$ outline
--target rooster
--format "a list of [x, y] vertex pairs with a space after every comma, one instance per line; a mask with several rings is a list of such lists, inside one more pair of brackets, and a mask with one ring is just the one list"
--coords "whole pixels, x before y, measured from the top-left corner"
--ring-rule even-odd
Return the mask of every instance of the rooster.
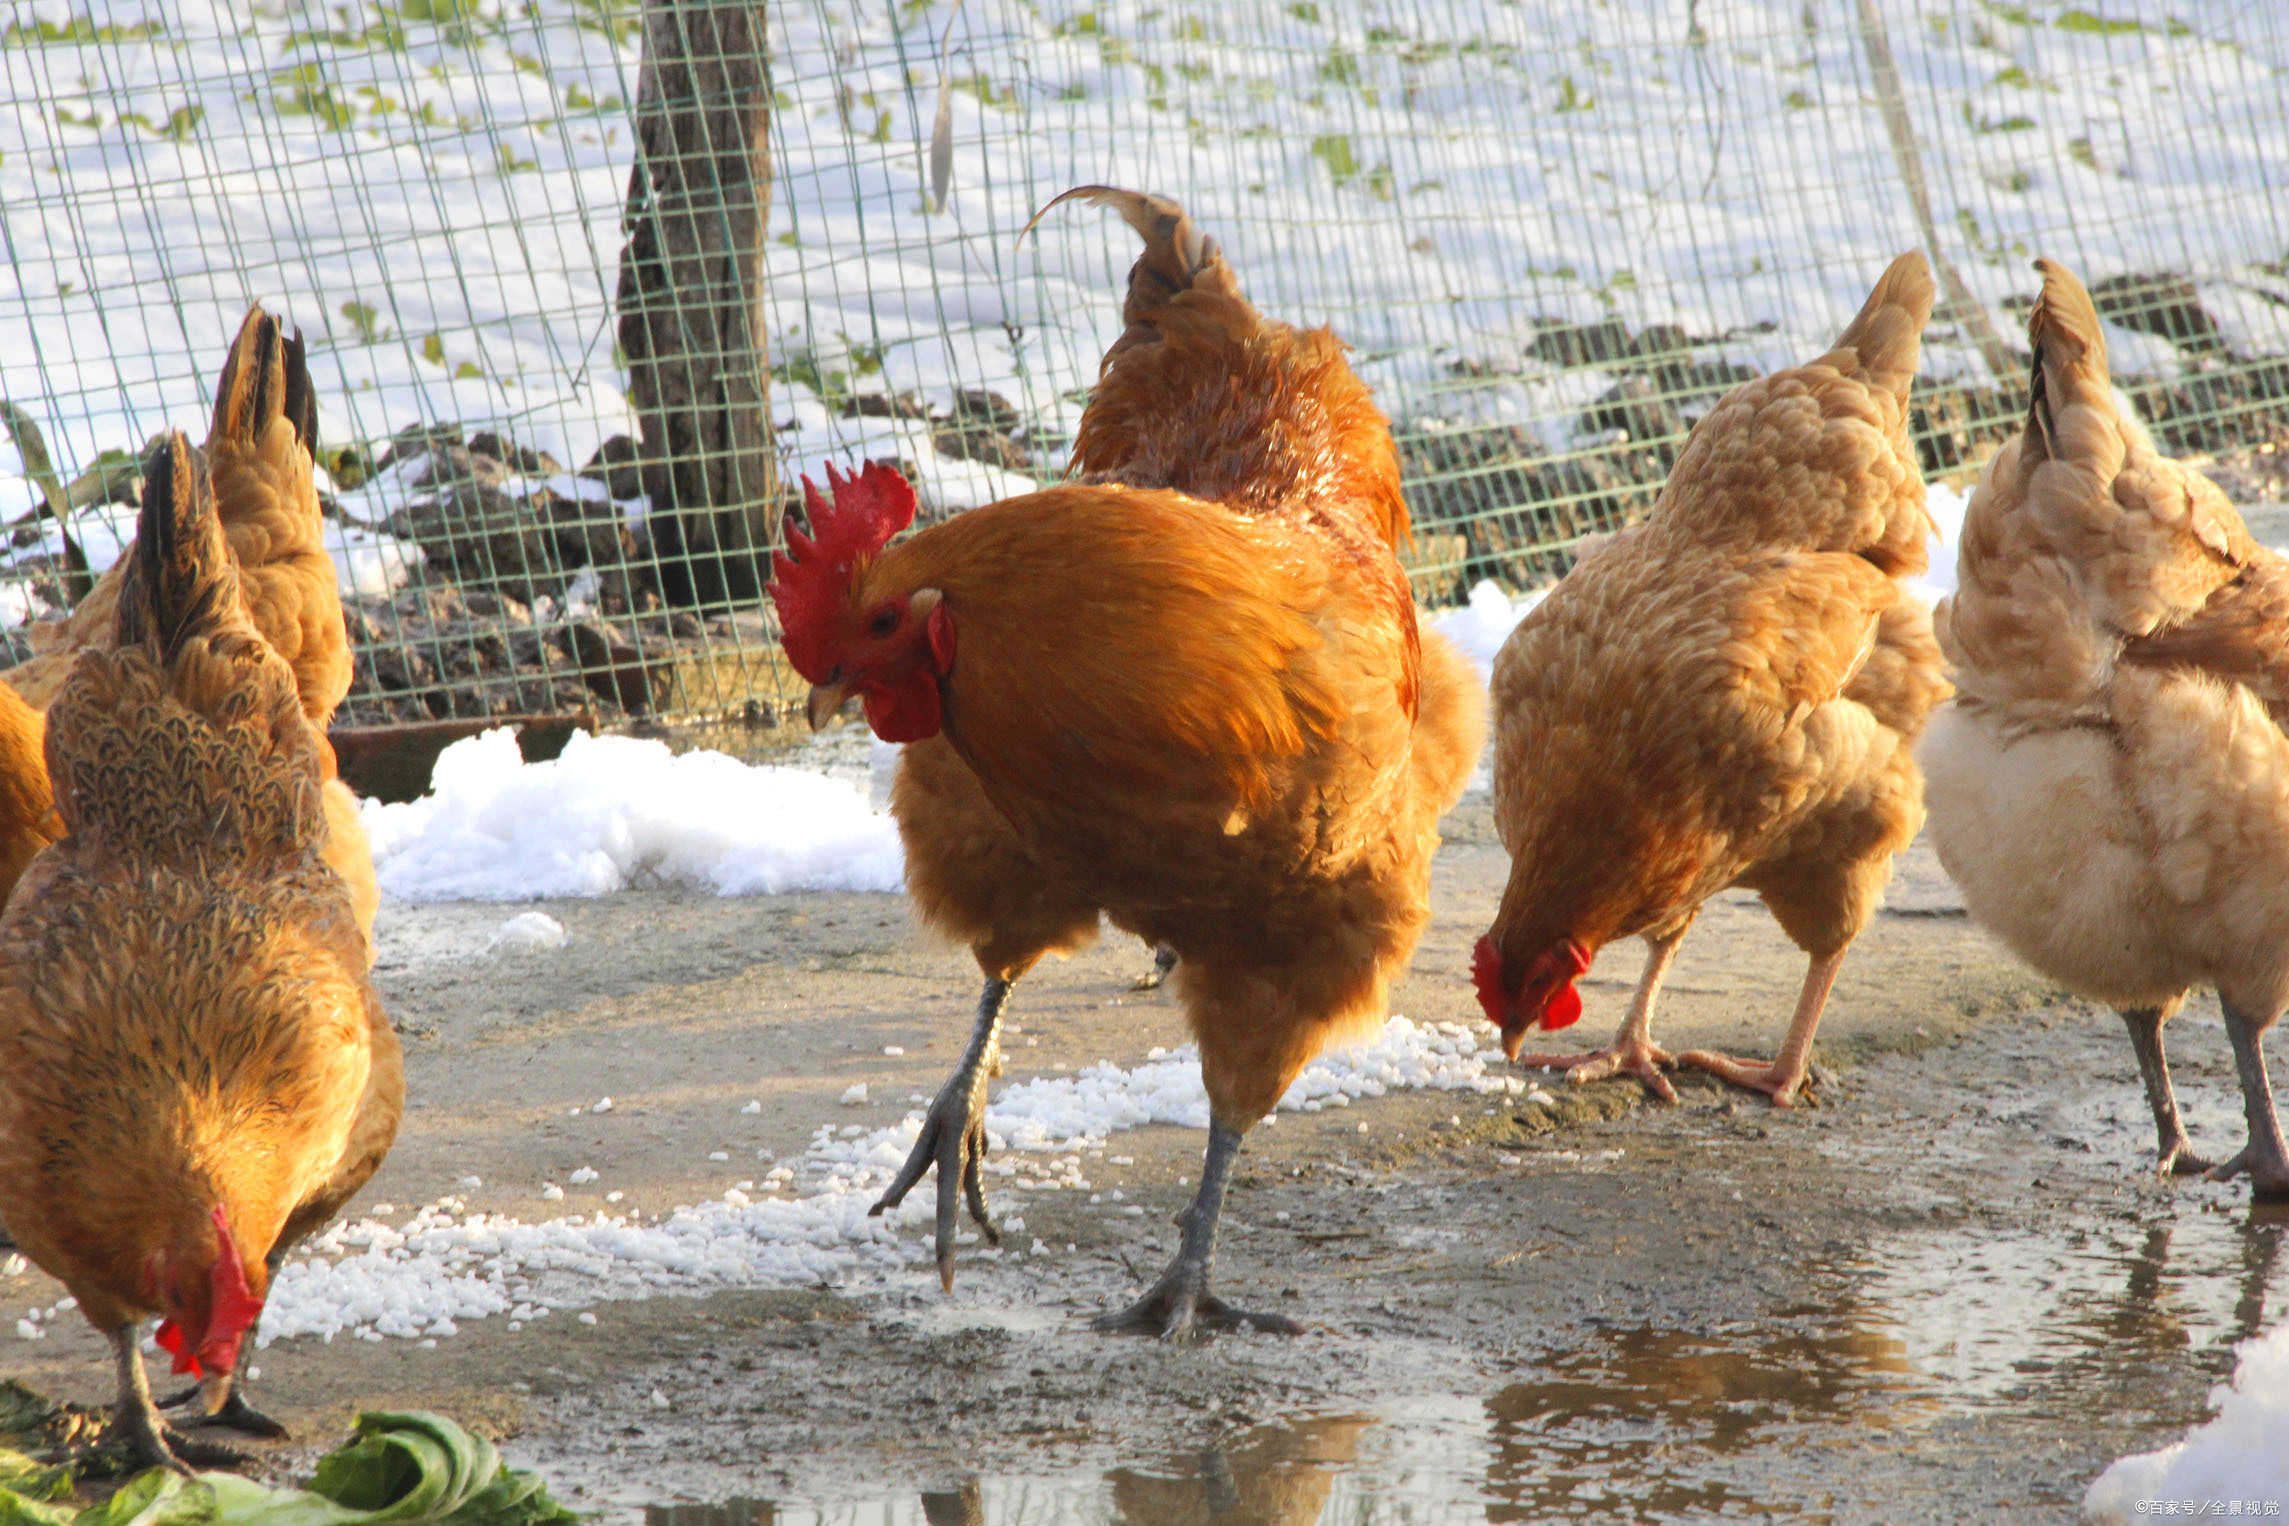
[[323, 1224], [373, 1174], [393, 1140], [403, 1099], [400, 1048], [367, 977], [368, 950], [345, 883], [326, 863], [322, 742], [306, 718], [292, 671], [250, 620], [200, 456], [172, 434], [152, 453], [133, 558], [118, 581], [113, 639], [83, 648], [47, 718], [46, 755], [65, 836], [35, 860], [0, 917], [0, 1213], [26, 1256], [64, 1283], [115, 1353], [120, 1391], [114, 1425], [139, 1461], [170, 1467], [239, 1460], [236, 1451], [187, 1440], [161, 1425], [136, 1345], [140, 1321], [154, 1315], [177, 1372], [197, 1376], [209, 1416], [263, 1435], [281, 1432], [247, 1405], [233, 1382], [278, 1262], [292, 1242]]
[[[2289, 560], [2258, 545], [2214, 483], [2158, 453], [2138, 422], [2117, 412], [2097, 311], [2066, 268], [2043, 260], [2043, 291], [2028, 320], [2034, 360], [2028, 423], [1991, 461], [1966, 510], [1958, 592], [1940, 608], [1939, 639], [1957, 668], [1959, 692], [1922, 747], [1936, 849], [1975, 917], [2051, 978], [2122, 1012], [2143, 1075], [2164, 1174], [2249, 1175], [2258, 1198], [2289, 1199], [2289, 1162], [2263, 1056], [2262, 1039], [2289, 995]], [[2216, 985], [2244, 1094], [2248, 1143], [2217, 1168], [2193, 1152], [2173, 1097], [2161, 1029], [2197, 982]]]
[[[369, 940], [379, 892], [355, 797], [334, 775], [334, 758], [322, 734], [352, 681], [351, 659], [334, 566], [322, 543], [322, 519], [313, 476], [313, 454], [317, 447], [315, 394], [306, 368], [303, 342], [257, 305], [247, 312], [221, 372], [205, 451], [221, 522], [239, 566], [242, 590], [256, 628], [293, 670], [303, 711], [320, 734], [329, 836], [328, 859], [348, 883]], [[68, 616], [31, 627], [32, 659], [0, 673], [0, 682], [42, 710], [54, 702], [80, 650], [111, 641], [127, 566], [133, 560], [130, 547]]]
[[969, 1046], [881, 1207], [893, 1205], [933, 1166], [939, 1173], [937, 1259], [950, 1282], [957, 1187], [990, 1234], [980, 1175], [984, 1104], [1010, 984], [1044, 954], [1093, 936], [1100, 915], [1178, 956], [1174, 978], [1199, 1050], [1212, 1113], [1206, 1160], [1173, 1265], [1133, 1307], [1098, 1320], [1098, 1329], [1181, 1337], [1206, 1328], [1300, 1329], [1292, 1318], [1234, 1309], [1209, 1291], [1215, 1227], [1240, 1141], [1320, 1049], [1375, 1024], [1424, 924], [1438, 817], [1459, 794], [1482, 738], [1480, 687], [1462, 654], [1419, 626], [1394, 548], [1407, 529], [1389, 428], [1327, 330], [1299, 331], [1256, 314], [1219, 251], [1171, 200], [1090, 186], [1067, 194], [1114, 206], [1145, 237], [1115, 341], [1076, 438], [1076, 481], [967, 512], [892, 546], [915, 512], [911, 488], [891, 469], [829, 474], [833, 503], [808, 489], [810, 534], [791, 533], [773, 585], [790, 663], [810, 682], [814, 725], [857, 695], [876, 734], [908, 745], [893, 799], [922, 920], [969, 942], [988, 978]]
[[[1574, 1082], [1627, 1072], [1667, 1101], [1676, 1097], [1662, 1068], [1683, 1061], [1791, 1105], [1806, 1074], [1816, 1027], [1845, 952], [1877, 907], [1893, 856], [1915, 836], [1923, 813], [1912, 743], [1946, 688], [1927, 610], [1899, 585], [1925, 568], [1931, 526], [1907, 429], [1907, 399], [1934, 290], [1921, 255], [1895, 260], [1829, 354], [1735, 389], [1694, 427], [1649, 520], [1587, 557], [1520, 624], [1498, 655], [1491, 685], [1497, 721], [1494, 807], [1512, 870], [1494, 926], [1476, 947], [1474, 975], [1483, 1009], [1523, 1064], [1567, 1067]], [[1812, 962], [1779, 1057], [1767, 1064], [1696, 1051], [1673, 1057], [1651, 1040], [1651, 1011], [1666, 968], [1704, 900], [1727, 885], [1755, 889]], [[1606, 943], [1644, 936], [1651, 954], [1621, 1028], [1606, 1050], [1572, 1055], [1518, 1053], [1529, 1030], [1564, 1028], [1582, 1011], [1574, 983]]]

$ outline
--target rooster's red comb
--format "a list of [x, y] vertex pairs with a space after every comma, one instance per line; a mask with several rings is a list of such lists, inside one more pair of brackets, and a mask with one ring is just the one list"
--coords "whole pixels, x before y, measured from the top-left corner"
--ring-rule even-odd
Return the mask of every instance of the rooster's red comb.
[[779, 614], [789, 660], [805, 678], [818, 683], [833, 666], [824, 649], [833, 615], [847, 596], [856, 562], [878, 551], [912, 522], [917, 507], [913, 488], [895, 468], [867, 461], [856, 474], [844, 475], [830, 463], [826, 468], [833, 501], [822, 496], [807, 475], [803, 479], [810, 534], [789, 527], [785, 534], [787, 550], [774, 556], [774, 580], [768, 590]]

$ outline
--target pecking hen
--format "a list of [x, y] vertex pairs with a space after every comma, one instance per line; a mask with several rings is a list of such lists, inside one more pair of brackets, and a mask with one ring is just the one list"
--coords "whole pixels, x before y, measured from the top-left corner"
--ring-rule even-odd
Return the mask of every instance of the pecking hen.
[[[1923, 815], [1913, 742], [1946, 687], [1927, 612], [1898, 581], [1925, 569], [1931, 526], [1907, 429], [1907, 399], [1934, 290], [1921, 255], [1895, 260], [1828, 355], [1736, 388], [1693, 428], [1649, 520], [1585, 557], [1510, 636], [1494, 664], [1496, 822], [1513, 864], [1497, 919], [1476, 950], [1474, 975], [1483, 1009], [1522, 1063], [1566, 1067], [1575, 1082], [1625, 1072], [1673, 1102], [1664, 1066], [1690, 1063], [1791, 1105], [1807, 1070], [1815, 1031], [1844, 954], [1878, 906], [1894, 855], [1914, 837]], [[1673, 1057], [1651, 1039], [1651, 1014], [1663, 975], [1704, 900], [1730, 885], [1755, 890], [1812, 962], [1779, 1056], [1768, 1064], [1697, 1051]], [[1518, 1054], [1527, 1032], [1568, 1026], [1582, 1010], [1574, 983], [1608, 942], [1639, 935], [1650, 957], [1614, 1042], [1592, 1054]]]
[[248, 1408], [233, 1383], [281, 1255], [332, 1216], [375, 1170], [393, 1141], [402, 1103], [400, 1048], [367, 977], [368, 950], [345, 883], [324, 861], [323, 744], [302, 708], [293, 672], [250, 621], [200, 457], [173, 434], [151, 456], [135, 549], [117, 584], [112, 638], [82, 648], [47, 718], [46, 756], [65, 835], [32, 863], [0, 917], [0, 1215], [26, 1256], [64, 1283], [115, 1352], [120, 1392], [115, 1424], [140, 1460], [170, 1467], [237, 1457], [163, 1428], [144, 1377], [136, 1332], [152, 1316], [178, 1371], [196, 1375], [210, 1416], [264, 1434], [278, 1428]]

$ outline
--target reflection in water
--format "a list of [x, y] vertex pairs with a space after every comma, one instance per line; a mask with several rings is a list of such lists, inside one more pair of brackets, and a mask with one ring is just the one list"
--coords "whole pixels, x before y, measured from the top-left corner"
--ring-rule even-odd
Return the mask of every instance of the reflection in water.
[[1366, 1416], [1306, 1418], [1295, 1423], [1259, 1427], [1236, 1440], [1152, 1470], [1120, 1469], [1110, 1473], [1116, 1521], [1143, 1526], [1307, 1526], [1320, 1520], [1335, 1481], [1356, 1456], [1360, 1437], [1374, 1422]]
[[703, 1504], [689, 1503], [646, 1506], [645, 1511], [645, 1526], [778, 1526], [781, 1518], [774, 1503], [735, 1497], [720, 1503]]
[[[1960, 1230], [1897, 1235], [1817, 1273], [1806, 1301], [1705, 1331], [1650, 1326], [1598, 1329], [1489, 1397], [1389, 1403], [1369, 1415], [1303, 1416], [1097, 1476], [975, 1478], [950, 1492], [901, 1491], [830, 1505], [735, 1501], [649, 1508], [646, 1526], [1284, 1526], [1574, 1519], [1673, 1521], [1776, 1515], [1809, 1521], [1882, 1518], [1888, 1478], [1904, 1480], [1951, 1449], [1978, 1445], [1998, 1478], [2025, 1476], [2024, 1458], [2068, 1433], [2095, 1435], [2110, 1454], [2159, 1446], [2202, 1417], [2207, 1386], [2232, 1368], [2232, 1348], [2278, 1319], [2284, 1223], [2179, 1211], [2156, 1222], [2080, 1219], [2049, 1233]], [[2037, 1502], [2069, 1503], [2085, 1480], [2058, 1476], [2031, 1485]]]
[[1592, 1504], [1606, 1517], [1655, 1520], [1721, 1513], [1805, 1513], [1810, 1502], [1800, 1496], [1776, 1500], [1771, 1468], [1731, 1469], [1722, 1463], [1777, 1444], [1784, 1457], [1790, 1443], [1773, 1429], [1835, 1422], [1887, 1424], [1930, 1401], [1909, 1397], [1914, 1375], [1897, 1338], [1869, 1325], [1849, 1324], [1816, 1334], [1770, 1328], [1710, 1335], [1648, 1328], [1603, 1332], [1603, 1339], [1553, 1361], [1552, 1376], [1509, 1386], [1486, 1403], [1498, 1451], [1486, 1487], [1505, 1504], [1489, 1511], [1488, 1520], [1526, 1520]]

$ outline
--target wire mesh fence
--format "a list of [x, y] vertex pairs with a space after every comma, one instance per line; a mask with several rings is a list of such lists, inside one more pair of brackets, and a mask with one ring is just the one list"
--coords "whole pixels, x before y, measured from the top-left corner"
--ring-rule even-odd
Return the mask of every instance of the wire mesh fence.
[[[771, 724], [795, 698], [758, 595], [790, 481], [826, 461], [897, 460], [939, 516], [1056, 479], [1117, 311], [1134, 235], [1103, 214], [1062, 208], [1021, 243], [1033, 210], [1070, 185], [1100, 181], [1174, 194], [1222, 244], [1253, 301], [1273, 317], [1334, 326], [1395, 424], [1419, 538], [1411, 564], [1425, 602], [1449, 602], [1482, 577], [1520, 588], [1562, 572], [1578, 539], [1644, 512], [1692, 420], [1737, 380], [1824, 349], [1892, 254], [1924, 246], [1943, 276], [1916, 415], [1928, 472], [1973, 465], [2023, 407], [2021, 322], [2036, 253], [2075, 265], [2108, 315], [2116, 375], [2170, 448], [2208, 457], [2243, 495], [2281, 496], [2289, 393], [2289, 11], [2261, 0], [2169, 12], [2147, 3], [1909, 5], [1893, 0], [1610, 6], [1583, 0], [1228, 0], [1224, 5], [792, 0], [365, 0], [237, 6], [32, 0], [0, 32], [9, 103], [0, 112], [0, 391], [40, 433], [76, 545], [99, 568], [132, 531], [135, 455], [162, 425], [196, 432], [229, 336], [250, 299], [282, 307], [311, 340], [333, 549], [360, 663], [344, 722], [373, 724], [573, 710]], [[63, 536], [32, 485], [13, 491], [0, 613], [13, 647], [69, 600]], [[950, 189], [933, 197], [932, 140], [942, 110]]]

